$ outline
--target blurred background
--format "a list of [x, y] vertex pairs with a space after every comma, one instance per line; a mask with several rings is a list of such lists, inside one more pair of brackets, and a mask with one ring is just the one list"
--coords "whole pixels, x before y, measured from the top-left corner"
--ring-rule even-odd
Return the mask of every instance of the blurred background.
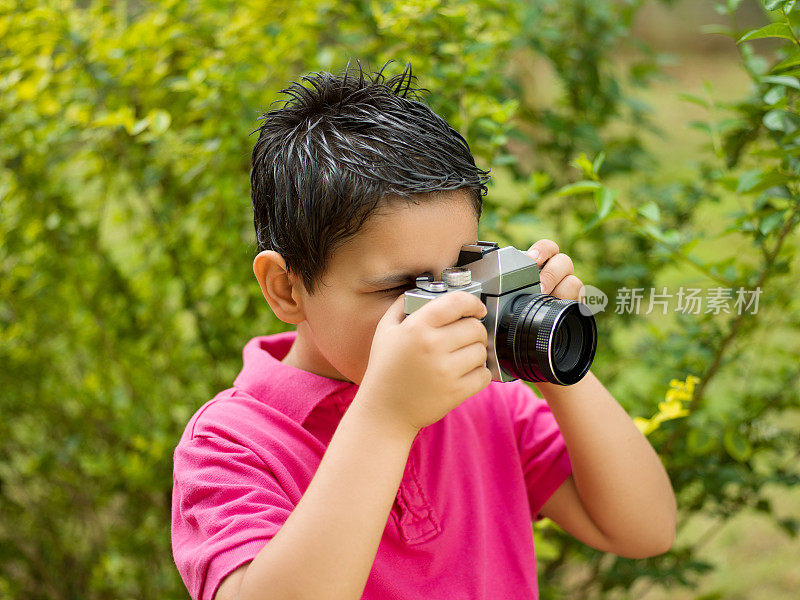
[[[795, 598], [800, 587], [800, 466], [800, 301], [798, 297], [800, 29], [793, 1], [485, 0], [336, 1], [332, 0], [41, 2], [0, 1], [0, 598], [107, 599], [189, 598], [172, 560], [170, 541], [172, 453], [191, 414], [218, 392], [229, 387], [241, 367], [241, 349], [251, 337], [290, 329], [272, 314], [251, 271], [255, 245], [249, 189], [249, 162], [258, 118], [288, 82], [314, 70], [341, 71], [350, 59], [395, 73], [410, 61], [431, 106], [466, 137], [480, 166], [494, 175], [481, 220], [481, 238], [522, 247], [548, 236], [573, 258], [579, 278], [608, 295], [608, 307], [596, 316], [601, 336], [593, 370], [644, 431], [666, 465], [679, 503], [679, 532], [672, 551], [646, 560], [625, 559], [586, 548], [546, 519], [534, 525], [541, 598], [750, 599]], [[699, 289], [704, 303], [696, 311], [681, 309], [678, 290]], [[626, 309], [624, 289], [644, 292], [640, 310]], [[670, 302], [649, 307], [655, 293]]]

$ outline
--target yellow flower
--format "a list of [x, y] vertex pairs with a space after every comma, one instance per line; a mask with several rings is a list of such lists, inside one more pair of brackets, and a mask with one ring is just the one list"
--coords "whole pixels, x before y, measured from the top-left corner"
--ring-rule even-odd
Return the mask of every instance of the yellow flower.
[[649, 419], [634, 417], [634, 423], [641, 432], [646, 436], [656, 430], [663, 421], [684, 417], [690, 414], [689, 409], [682, 404], [692, 400], [695, 384], [701, 380], [694, 375], [688, 375], [685, 381], [674, 379], [670, 381], [670, 388], [665, 395], [665, 400], [658, 404], [659, 412]]
[[657, 428], [658, 424], [653, 422], [649, 419], [646, 419], [642, 417], [634, 417], [634, 423], [641, 433], [646, 436]]

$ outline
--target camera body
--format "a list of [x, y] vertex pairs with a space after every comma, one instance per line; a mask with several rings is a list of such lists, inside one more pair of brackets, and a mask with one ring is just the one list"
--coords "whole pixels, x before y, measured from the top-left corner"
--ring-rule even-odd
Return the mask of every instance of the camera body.
[[593, 359], [596, 346], [596, 326], [591, 312], [579, 302], [558, 299], [541, 293], [538, 264], [525, 253], [511, 246], [500, 248], [496, 242], [480, 241], [462, 246], [456, 266], [442, 271], [441, 280], [435, 280], [429, 272], [416, 277], [416, 288], [405, 292], [404, 313], [409, 315], [431, 301], [445, 294], [462, 291], [473, 294], [485, 304], [488, 314], [481, 320], [487, 330], [487, 365], [494, 381], [506, 382], [521, 379], [528, 381], [547, 381], [562, 385], [574, 383], [586, 374]]

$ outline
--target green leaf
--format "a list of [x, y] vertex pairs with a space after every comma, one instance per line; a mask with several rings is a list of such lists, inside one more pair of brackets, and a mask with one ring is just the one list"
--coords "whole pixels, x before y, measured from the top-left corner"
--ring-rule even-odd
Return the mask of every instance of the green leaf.
[[685, 256], [689, 257], [691, 252], [697, 245], [701, 241], [701, 237], [696, 237], [691, 239], [684, 243], [680, 250]]
[[769, 188], [783, 185], [796, 179], [794, 177], [775, 171], [762, 172], [757, 182], [747, 190], [748, 193], [753, 194], [759, 193]]
[[511, 164], [515, 164], [518, 160], [516, 156], [509, 154], [501, 154], [494, 160], [494, 164], [498, 166], [506, 166]]
[[762, 120], [763, 124], [769, 129], [775, 131], [782, 131], [789, 134], [797, 128], [792, 119], [792, 115], [786, 111], [781, 109], [773, 109], [765, 114]]
[[773, 86], [764, 94], [763, 99], [764, 103], [770, 106], [774, 106], [786, 98], [786, 88], [782, 86]]
[[772, 83], [788, 87], [791, 87], [795, 89], [800, 90], [800, 81], [795, 77], [788, 76], [782, 75], [784, 76], [766, 76], [761, 78], [761, 82]]
[[152, 123], [151, 130], [155, 135], [159, 135], [168, 129], [171, 123], [171, 116], [167, 111], [160, 109], [155, 109], [149, 113], [148, 116]]
[[786, 518], [778, 521], [779, 526], [788, 534], [793, 538], [797, 537], [798, 532], [800, 529], [800, 524], [797, 519], [791, 518]]
[[573, 161], [570, 164], [583, 171], [584, 175], [591, 177], [594, 173], [593, 164], [588, 158], [584, 152], [581, 152], [577, 158]]
[[789, 12], [794, 4], [796, 0], [765, 0], [764, 3], [765, 9], [769, 11], [782, 11]]
[[712, 435], [705, 429], [700, 428], [690, 430], [687, 436], [687, 448], [691, 454], [698, 456], [707, 454], [714, 450], [717, 446], [718, 441], [716, 436]]
[[799, 50], [776, 65], [772, 68], [772, 72], [773, 72], [789, 68], [800, 64], [800, 50]]
[[579, 194], [592, 192], [603, 187], [599, 182], [588, 180], [583, 180], [564, 186], [557, 191], [557, 196], [577, 195]]
[[794, 68], [783, 72], [782, 75], [799, 76], [800, 76], [800, 68]]
[[660, 219], [660, 211], [658, 206], [655, 202], [651, 201], [640, 207], [639, 206], [638, 212], [645, 217], [657, 223]]
[[700, 121], [694, 121], [688, 122], [688, 127], [702, 131], [708, 134], [710, 134], [712, 130], [708, 122]]
[[763, 512], [769, 514], [773, 514], [773, 509], [771, 503], [768, 499], [762, 498], [758, 500], [758, 501], [754, 507], [756, 511]]
[[763, 171], [759, 169], [752, 169], [743, 172], [738, 179], [737, 187], [735, 191], [740, 194], [749, 191], [756, 186], [764, 175]]
[[602, 220], [610, 213], [617, 195], [617, 190], [606, 187], [604, 187], [595, 191], [595, 201], [598, 208], [598, 219]]
[[137, 121], [130, 130], [130, 135], [135, 136], [143, 131], [150, 125], [150, 121], [149, 117], [147, 117]]
[[597, 155], [592, 163], [592, 173], [598, 174], [601, 167], [605, 159], [605, 152], [601, 151]]
[[733, 117], [731, 118], [726, 118], [719, 120], [716, 124], [716, 130], [720, 133], [724, 133], [737, 130], [744, 130], [749, 127], [749, 123], [743, 119]]
[[647, 233], [652, 237], [663, 243], [668, 243], [668, 240], [665, 236], [664, 232], [653, 223], [647, 223], [640, 228]]
[[792, 32], [786, 23], [780, 22], [776, 22], [755, 30], [750, 31], [739, 39], [737, 43], [750, 40], [774, 37], [784, 38], [786, 39], [793, 40]]
[[691, 102], [705, 108], [709, 108], [710, 106], [709, 102], [703, 98], [699, 96], [693, 94], [687, 93], [679, 93], [678, 98], [686, 101]]
[[700, 32], [704, 34], [717, 34], [724, 35], [733, 39], [735, 39], [736, 35], [734, 31], [729, 27], [719, 24], [706, 24], [699, 27]]
[[752, 448], [749, 441], [732, 428], [728, 428], [723, 435], [723, 444], [726, 450], [731, 457], [740, 462], [744, 462], [749, 458], [752, 453]]
[[[766, 149], [757, 149], [752, 151], [753, 156], [768, 158], [776, 158], [780, 159], [785, 157], [788, 151], [781, 148], [768, 148]], [[792, 154], [789, 150], [788, 154]]]
[[785, 210], [781, 210], [770, 214], [762, 219], [759, 225], [759, 230], [763, 235], [767, 235], [775, 229], [781, 222], [785, 212]]
[[726, 592], [722, 591], [715, 590], [710, 592], [704, 593], [696, 597], [692, 600], [724, 600]]
[[532, 191], [538, 194], [547, 188], [552, 182], [552, 177], [548, 173], [541, 171], [535, 171], [531, 173], [528, 182]]

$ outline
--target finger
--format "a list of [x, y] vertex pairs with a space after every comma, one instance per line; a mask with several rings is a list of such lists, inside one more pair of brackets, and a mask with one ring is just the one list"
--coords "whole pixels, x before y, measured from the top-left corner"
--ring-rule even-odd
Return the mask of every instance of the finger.
[[432, 327], [440, 327], [451, 323], [463, 317], [470, 317], [483, 318], [488, 310], [478, 297], [463, 291], [456, 291], [444, 295], [429, 302], [409, 316], [422, 321]]
[[567, 254], [559, 253], [548, 260], [546, 265], [540, 271], [540, 281], [542, 293], [549, 293], [566, 277], [574, 273], [574, 267], [571, 259]]
[[450, 354], [449, 361], [450, 368], [456, 375], [461, 376], [465, 375], [478, 367], [486, 365], [488, 356], [486, 346], [478, 342], [458, 349]]
[[528, 255], [535, 260], [540, 267], [548, 260], [559, 252], [559, 247], [554, 241], [547, 239], [543, 239], [534, 243], [527, 252]]
[[443, 336], [445, 347], [451, 352], [463, 347], [478, 342], [486, 346], [488, 342], [488, 333], [486, 328], [480, 321], [475, 318], [462, 318], [455, 322], [437, 329], [437, 333]]
[[463, 387], [463, 396], [468, 398], [476, 394], [488, 386], [492, 381], [492, 375], [490, 370], [485, 365], [481, 365], [462, 376], [459, 382]]
[[561, 299], [572, 300], [579, 300], [579, 293], [583, 285], [582, 281], [575, 275], [569, 275], [556, 286], [550, 294], [551, 295]]
[[404, 320], [405, 316], [404, 308], [405, 302], [404, 294], [400, 294], [396, 300], [391, 304], [381, 319], [381, 321], [393, 324], [398, 324]]

